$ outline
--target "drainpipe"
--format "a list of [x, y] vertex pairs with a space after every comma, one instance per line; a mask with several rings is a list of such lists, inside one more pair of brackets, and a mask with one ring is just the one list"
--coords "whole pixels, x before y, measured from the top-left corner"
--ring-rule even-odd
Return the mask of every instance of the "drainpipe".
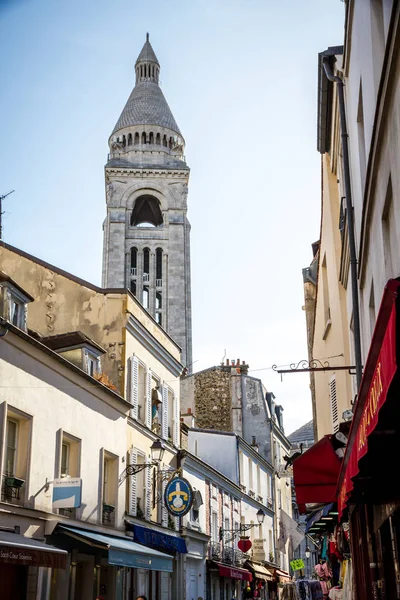
[[347, 125], [346, 120], [344, 92], [344, 83], [341, 77], [334, 75], [329, 60], [329, 56], [323, 57], [323, 65], [326, 76], [332, 82], [337, 83], [339, 106], [343, 161], [343, 169], [346, 204], [348, 229], [352, 296], [353, 312], [354, 340], [354, 347], [356, 371], [357, 389], [359, 392], [362, 376], [362, 367], [361, 344], [358, 288], [357, 279], [357, 261], [354, 228], [353, 207], [351, 191]]

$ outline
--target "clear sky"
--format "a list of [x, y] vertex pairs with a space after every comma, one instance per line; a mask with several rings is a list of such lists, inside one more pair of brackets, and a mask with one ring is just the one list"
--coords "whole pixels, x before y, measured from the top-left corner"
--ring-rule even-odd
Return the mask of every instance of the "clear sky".
[[320, 158], [316, 149], [317, 54], [329, 46], [343, 44], [344, 4], [339, 0], [67, 0], [0, 0], [0, 32], [2, 43], [0, 108], [1, 112], [1, 194], [16, 190], [4, 203], [4, 240], [94, 283], [101, 284], [102, 224], [105, 214], [104, 172], [108, 138], [134, 85], [134, 64], [149, 30], [151, 42], [161, 64], [161, 86], [186, 141], [186, 156], [191, 172], [188, 202], [191, 225], [194, 371], [220, 363], [223, 357], [244, 360], [283, 406], [287, 434], [312, 418], [308, 375], [288, 375], [282, 381], [269, 367], [298, 361], [307, 357], [303, 296], [302, 269], [312, 261], [311, 244], [319, 238], [320, 210]]

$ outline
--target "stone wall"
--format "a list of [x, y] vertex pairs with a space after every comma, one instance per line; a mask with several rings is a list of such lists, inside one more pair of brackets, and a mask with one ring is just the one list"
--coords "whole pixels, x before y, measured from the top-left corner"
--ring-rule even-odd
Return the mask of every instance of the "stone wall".
[[231, 377], [229, 372], [222, 371], [217, 367], [194, 375], [195, 383], [195, 404], [196, 427], [203, 429], [214, 429], [228, 432], [232, 431], [231, 389], [230, 381]]

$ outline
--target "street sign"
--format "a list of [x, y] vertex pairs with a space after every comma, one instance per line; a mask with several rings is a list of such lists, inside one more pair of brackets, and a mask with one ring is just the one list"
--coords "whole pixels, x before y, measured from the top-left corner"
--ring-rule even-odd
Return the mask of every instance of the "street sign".
[[81, 506], [81, 496], [82, 480], [79, 478], [66, 477], [53, 480], [53, 509], [68, 508], [77, 508]]

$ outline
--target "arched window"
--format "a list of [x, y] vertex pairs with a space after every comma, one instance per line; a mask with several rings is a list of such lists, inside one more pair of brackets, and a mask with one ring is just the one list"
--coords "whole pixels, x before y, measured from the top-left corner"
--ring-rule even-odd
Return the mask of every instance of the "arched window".
[[142, 134], [142, 144], [146, 144], [146, 134], [144, 131]]
[[156, 295], [156, 310], [158, 310], [162, 309], [162, 294], [161, 292], [157, 292]]
[[149, 282], [150, 276], [150, 251], [147, 247], [143, 251], [143, 281], [145, 282]]
[[167, 141], [167, 137], [165, 134], [163, 137], [163, 146], [167, 147], [168, 143]]
[[157, 133], [156, 136], [156, 143], [157, 145], [161, 145], [161, 138], [160, 133]]
[[162, 326], [162, 313], [160, 312], [156, 312], [155, 317], [156, 322], [161, 326]]
[[129, 133], [128, 138], [128, 144], [129, 146], [132, 145], [132, 135], [133, 134]]
[[144, 76], [146, 79], [147, 75], [147, 65], [144, 65]]
[[136, 132], [134, 138], [134, 144], [136, 145], [140, 143], [140, 137], [138, 132]]
[[160, 207], [160, 204], [158, 200], [152, 196], [147, 194], [141, 196], [136, 199], [132, 212], [130, 226], [151, 226], [156, 227], [163, 224], [163, 219]]
[[140, 76], [142, 79], [143, 75], [143, 67], [141, 64], [140, 69]]
[[136, 284], [136, 280], [131, 280], [130, 285], [130, 291], [136, 296], [137, 287]]
[[149, 308], [149, 290], [148, 286], [144, 286], [143, 289], [143, 301], [142, 303], [144, 308], [147, 309]]
[[169, 139], [169, 148], [172, 149], [173, 145], [173, 139], [171, 136]]
[[149, 144], [154, 144], [154, 133], [152, 132], [150, 132], [149, 137]]
[[162, 258], [163, 252], [161, 248], [157, 248], [156, 251], [156, 287], [161, 287], [162, 285]]
[[127, 136], [123, 135], [122, 142], [123, 147], [126, 147], [126, 137]]
[[137, 248], [133, 247], [132, 249], [131, 247], [131, 276], [136, 276], [137, 274], [137, 255], [138, 253]]

